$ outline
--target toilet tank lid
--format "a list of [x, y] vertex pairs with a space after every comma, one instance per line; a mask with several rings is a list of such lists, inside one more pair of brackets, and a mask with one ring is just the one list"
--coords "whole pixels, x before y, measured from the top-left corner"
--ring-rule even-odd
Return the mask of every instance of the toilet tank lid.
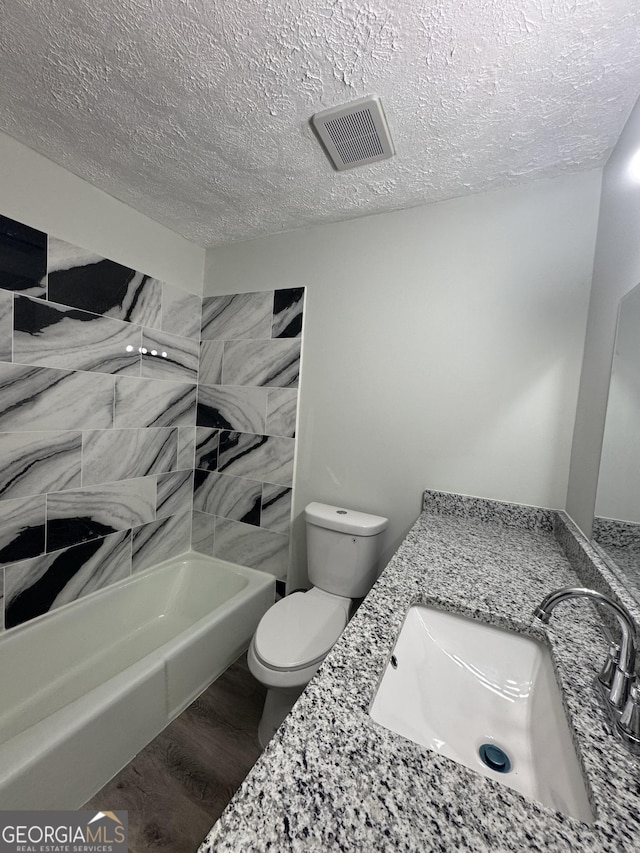
[[363, 536], [372, 536], [381, 532], [387, 527], [388, 519], [384, 517], [315, 502], [306, 505], [304, 513], [306, 522], [327, 529]]

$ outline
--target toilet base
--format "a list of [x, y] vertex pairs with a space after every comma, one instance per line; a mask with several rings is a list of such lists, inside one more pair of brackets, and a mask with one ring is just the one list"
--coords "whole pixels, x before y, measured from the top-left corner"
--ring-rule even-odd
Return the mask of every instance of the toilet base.
[[268, 689], [263, 711], [258, 730], [258, 738], [261, 746], [265, 748], [290, 711], [306, 685], [300, 687], [288, 689], [274, 688]]

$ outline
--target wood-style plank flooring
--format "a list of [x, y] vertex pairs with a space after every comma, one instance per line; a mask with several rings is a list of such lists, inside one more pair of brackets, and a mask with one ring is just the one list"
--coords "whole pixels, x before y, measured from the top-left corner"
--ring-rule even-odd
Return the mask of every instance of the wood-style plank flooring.
[[217, 819], [261, 753], [257, 737], [257, 730], [266, 691], [250, 674], [244, 657], [231, 667], [82, 808], [100, 810], [128, 810], [129, 828], [129, 853], [145, 853], [149, 851], [167, 851], [171, 853], [194, 853], [212, 825]]

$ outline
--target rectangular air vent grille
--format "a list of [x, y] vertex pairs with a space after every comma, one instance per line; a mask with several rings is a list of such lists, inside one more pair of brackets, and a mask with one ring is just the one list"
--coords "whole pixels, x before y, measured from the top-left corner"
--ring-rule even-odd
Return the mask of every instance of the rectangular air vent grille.
[[379, 98], [367, 97], [343, 106], [329, 109], [313, 116], [313, 124], [337, 170], [343, 170], [389, 158], [395, 153]]
[[365, 109], [326, 122], [325, 127], [344, 163], [353, 163], [360, 160], [377, 157], [385, 152], [384, 151], [369, 110]]

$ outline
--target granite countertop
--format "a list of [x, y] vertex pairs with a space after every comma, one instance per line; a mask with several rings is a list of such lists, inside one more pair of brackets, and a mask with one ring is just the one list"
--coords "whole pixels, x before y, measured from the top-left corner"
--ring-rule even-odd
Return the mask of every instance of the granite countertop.
[[[532, 625], [531, 613], [546, 593], [564, 585], [590, 585], [622, 597], [625, 591], [602, 579], [587, 542], [564, 514], [425, 492], [426, 508], [308, 687], [200, 848], [200, 853], [251, 851], [448, 851], [628, 851], [640, 848], [640, 759], [633, 759], [613, 736], [591, 685], [607, 650], [594, 608], [586, 601], [565, 601], [555, 612], [547, 629]], [[586, 824], [552, 810], [377, 725], [368, 715], [368, 708], [409, 605], [422, 602], [548, 639], [595, 816], [594, 824]]]

